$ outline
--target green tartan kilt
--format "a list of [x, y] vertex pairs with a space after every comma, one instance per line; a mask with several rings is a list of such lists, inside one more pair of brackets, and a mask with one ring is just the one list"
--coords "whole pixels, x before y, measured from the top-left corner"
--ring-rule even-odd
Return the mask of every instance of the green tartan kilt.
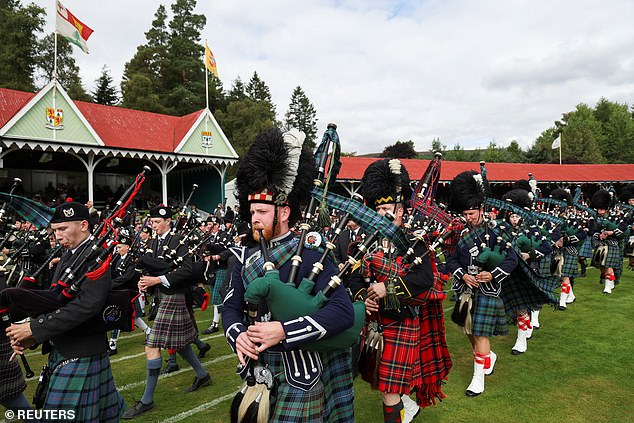
[[529, 272], [527, 264], [521, 263], [502, 283], [502, 290], [501, 294], [506, 314], [510, 320], [514, 320], [518, 311], [523, 310], [536, 310], [544, 304], [549, 303], [553, 304], [557, 303], [557, 298], [553, 291], [560, 286], [560, 278], [555, 276], [540, 277], [534, 273]]
[[[107, 351], [99, 355], [84, 357], [57, 368], [51, 376], [47, 395], [43, 409], [66, 410], [75, 410], [75, 422], [118, 422], [121, 413], [124, 409], [124, 401], [116, 389]], [[62, 356], [54, 350], [49, 354], [49, 367], [53, 369], [67, 358]]]
[[589, 237], [586, 237], [581, 246], [579, 249], [579, 257], [586, 258], [592, 258], [592, 237], [587, 236]]
[[0, 403], [11, 398], [15, 397], [23, 392], [27, 386], [20, 367], [19, 361], [16, 357], [13, 361], [8, 361], [13, 352], [9, 340], [3, 332], [0, 335]]
[[544, 276], [551, 276], [551, 267], [552, 257], [550, 253], [538, 260], [531, 260], [531, 266], [539, 275]]
[[279, 383], [277, 389], [277, 396], [274, 404], [271, 404], [271, 414], [269, 420], [270, 422], [291, 423], [316, 423], [324, 421], [325, 395], [324, 384], [320, 380], [310, 391], [305, 391], [293, 387], [286, 382], [284, 367], [281, 354], [264, 352], [260, 354], [260, 359], [263, 363], [267, 364]]
[[503, 300], [499, 297], [495, 297], [484, 295], [478, 290], [476, 290], [471, 311], [472, 323], [472, 334], [475, 336], [484, 336], [488, 337], [508, 334], [507, 323], [505, 315], [505, 310]]
[[621, 244], [617, 245], [608, 244], [608, 252], [606, 258], [605, 267], [613, 268], [614, 269], [618, 269], [622, 268], [623, 264], [623, 248], [620, 247]]
[[151, 331], [147, 339], [146, 345], [151, 348], [175, 349], [178, 350], [190, 344], [196, 337], [196, 331], [186, 305], [185, 294], [166, 295], [162, 293], [156, 318]]
[[562, 276], [567, 277], [578, 277], [578, 256], [569, 255], [564, 253], [562, 254], [564, 260], [562, 268]]
[[352, 371], [352, 359], [351, 348], [344, 350], [325, 353], [320, 351], [323, 367], [323, 371], [321, 379], [324, 385], [324, 393], [325, 397], [324, 406], [324, 422], [335, 423], [343, 423], [354, 422], [354, 395]]
[[211, 301], [213, 305], [222, 305], [223, 299], [220, 293], [221, 288], [225, 278], [227, 271], [226, 269], [217, 269], [215, 280], [212, 292]]

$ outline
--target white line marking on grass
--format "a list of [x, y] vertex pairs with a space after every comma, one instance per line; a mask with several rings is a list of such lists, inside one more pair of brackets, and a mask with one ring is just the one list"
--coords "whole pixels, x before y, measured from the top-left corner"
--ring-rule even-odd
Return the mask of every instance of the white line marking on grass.
[[142, 352], [137, 354], [132, 355], [124, 356], [117, 358], [114, 359], [110, 359], [110, 364], [115, 363], [138, 357], [145, 356], [146, 352]]
[[197, 413], [205, 410], [212, 407], [233, 397], [240, 391], [238, 390], [221, 397], [215, 399], [209, 402], [203, 404], [190, 410], [183, 412], [172, 417], [161, 421], [166, 423], [171, 423], [180, 421]]
[[[204, 367], [232, 358], [237, 358], [236, 354], [229, 354], [227, 355], [220, 356], [212, 360], [202, 363], [203, 368]], [[142, 381], [130, 383], [117, 388], [119, 392], [126, 391], [132, 389], [136, 387], [145, 385], [145, 380]], [[194, 370], [190, 367], [187, 367], [174, 372], [162, 375], [159, 376], [159, 380], [169, 377], [175, 376], [182, 373]]]

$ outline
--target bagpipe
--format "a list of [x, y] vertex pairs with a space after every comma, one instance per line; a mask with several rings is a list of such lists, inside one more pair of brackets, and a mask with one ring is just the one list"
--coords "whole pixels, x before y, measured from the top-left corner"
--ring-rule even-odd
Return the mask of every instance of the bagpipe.
[[[134, 182], [122, 195], [108, 217], [104, 219], [84, 243], [74, 253], [72, 259], [62, 272], [58, 280], [52, 283], [48, 290], [36, 290], [19, 287], [6, 289], [0, 292], [0, 317], [2, 324], [7, 326], [12, 323], [55, 310], [75, 299], [80, 292], [84, 283], [99, 279], [109, 268], [113, 250], [116, 244], [117, 230], [128, 207], [138, 192], [145, 179], [145, 174], [151, 170], [145, 165], [142, 172], [137, 175]], [[137, 292], [126, 290], [111, 290], [108, 294], [104, 307], [98, 315], [78, 328], [87, 333], [117, 329], [128, 331], [133, 330], [134, 311], [133, 303], [137, 296]]]

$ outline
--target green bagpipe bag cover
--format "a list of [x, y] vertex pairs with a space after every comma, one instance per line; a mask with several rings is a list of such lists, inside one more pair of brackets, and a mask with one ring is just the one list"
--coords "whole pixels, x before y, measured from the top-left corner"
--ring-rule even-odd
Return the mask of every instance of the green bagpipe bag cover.
[[[246, 301], [256, 304], [266, 303], [272, 316], [276, 320], [288, 320], [313, 313], [322, 308], [329, 299], [320, 291], [314, 295], [310, 294], [314, 287], [314, 282], [304, 278], [297, 288], [280, 280], [278, 270], [268, 272], [263, 276], [255, 279], [248, 285], [244, 297]], [[328, 352], [347, 348], [355, 344], [359, 339], [361, 330], [365, 321], [365, 306], [363, 302], [358, 301], [353, 303], [354, 317], [354, 323], [350, 328], [332, 337], [307, 343], [301, 348], [306, 350]]]

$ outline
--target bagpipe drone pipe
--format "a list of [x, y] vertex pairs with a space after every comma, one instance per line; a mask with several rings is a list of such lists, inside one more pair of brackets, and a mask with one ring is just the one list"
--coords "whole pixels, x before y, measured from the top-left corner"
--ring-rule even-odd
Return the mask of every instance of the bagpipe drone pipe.
[[[145, 174], [150, 170], [148, 166], [144, 166], [143, 171], [137, 175], [135, 181], [122, 195], [108, 217], [101, 222], [94, 232], [74, 253], [70, 262], [65, 268], [57, 281], [53, 282], [48, 290], [27, 289], [22, 287], [8, 288], [0, 292], [0, 320], [5, 325], [55, 310], [76, 299], [84, 283], [99, 279], [109, 268], [113, 250], [116, 245], [117, 232], [127, 208], [136, 195], [145, 179]], [[93, 319], [79, 326], [74, 331], [90, 332], [117, 329], [128, 331], [133, 330], [134, 311], [133, 303], [139, 293], [129, 290], [111, 290], [108, 294], [104, 307]]]

